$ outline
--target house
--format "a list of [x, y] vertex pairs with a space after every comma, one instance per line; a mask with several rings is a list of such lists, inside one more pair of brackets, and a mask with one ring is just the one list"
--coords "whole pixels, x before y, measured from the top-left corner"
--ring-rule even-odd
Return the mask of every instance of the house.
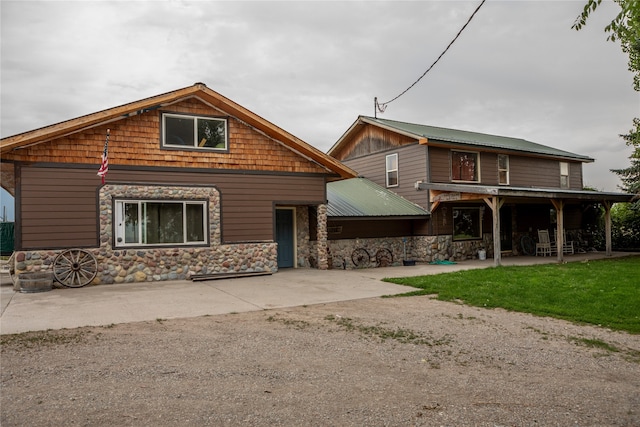
[[[327, 268], [326, 247], [326, 185], [329, 181], [356, 177], [353, 170], [261, 117], [210, 89], [201, 82], [191, 86], [5, 138], [0, 140], [2, 186], [16, 199], [15, 272], [50, 270], [60, 267], [81, 280], [88, 274], [93, 284], [122, 282], [167, 280], [222, 273], [276, 272], [280, 268], [308, 266], [312, 257], [320, 268]], [[104, 185], [97, 173], [108, 138], [108, 171]], [[85, 258], [92, 267], [85, 271], [81, 268]], [[310, 222], [314, 224], [314, 236], [309, 236]]]
[[[538, 229], [564, 230], [558, 233], [558, 247], [563, 247], [564, 233], [568, 232], [577, 239], [586, 240], [587, 210], [595, 203], [605, 206], [607, 254], [611, 252], [610, 227], [610, 208], [613, 203], [630, 201], [632, 196], [627, 194], [587, 191], [583, 190], [582, 164], [593, 162], [592, 158], [519, 139], [370, 117], [360, 116], [327, 152], [364, 177], [422, 207], [430, 213], [430, 218], [414, 228], [411, 236], [411, 254], [414, 259], [429, 261], [442, 258], [461, 259], [474, 257], [480, 249], [486, 250], [499, 265], [502, 254], [522, 254], [525, 250], [521, 243], [535, 238]], [[563, 260], [563, 251], [559, 251], [558, 260]]]

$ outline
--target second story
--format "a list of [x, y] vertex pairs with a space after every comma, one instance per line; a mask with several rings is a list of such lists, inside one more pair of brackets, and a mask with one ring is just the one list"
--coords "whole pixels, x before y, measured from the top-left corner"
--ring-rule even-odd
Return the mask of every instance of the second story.
[[583, 190], [582, 163], [594, 162], [591, 158], [520, 139], [376, 118], [360, 116], [327, 153], [341, 161], [364, 177], [390, 189], [416, 203], [423, 204], [422, 196], [415, 193], [419, 183], [438, 183], [526, 188]]

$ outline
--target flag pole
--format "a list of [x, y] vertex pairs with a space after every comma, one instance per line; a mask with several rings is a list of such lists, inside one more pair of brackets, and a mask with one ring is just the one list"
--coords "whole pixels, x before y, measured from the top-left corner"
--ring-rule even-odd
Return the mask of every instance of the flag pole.
[[101, 164], [99, 169], [97, 173], [98, 176], [101, 176], [102, 184], [105, 185], [105, 177], [108, 171], [108, 145], [110, 133], [110, 129], [107, 129], [105, 142], [101, 159]]

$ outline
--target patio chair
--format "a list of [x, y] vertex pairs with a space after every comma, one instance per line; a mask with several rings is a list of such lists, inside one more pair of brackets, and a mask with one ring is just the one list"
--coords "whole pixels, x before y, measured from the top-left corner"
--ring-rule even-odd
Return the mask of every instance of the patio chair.
[[[563, 230], [563, 253], [574, 254], [574, 243], [571, 239], [571, 241], [567, 240], [567, 237], [566, 230]], [[557, 229], [554, 229], [554, 241], [557, 248]]]
[[557, 249], [555, 243], [556, 242], [551, 242], [548, 230], [538, 230], [538, 243], [536, 243], [536, 256], [540, 255], [544, 256], [549, 255], [550, 257], [553, 253], [557, 253]]

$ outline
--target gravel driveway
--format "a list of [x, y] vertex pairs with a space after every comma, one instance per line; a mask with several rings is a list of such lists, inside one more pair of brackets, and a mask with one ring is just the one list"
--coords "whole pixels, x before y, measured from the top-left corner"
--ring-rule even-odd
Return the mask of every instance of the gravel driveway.
[[640, 426], [640, 336], [496, 309], [488, 310], [422, 297], [378, 298], [285, 309], [174, 320], [168, 320], [2, 336], [2, 385], [0, 425], [13, 426], [347, 426]]

